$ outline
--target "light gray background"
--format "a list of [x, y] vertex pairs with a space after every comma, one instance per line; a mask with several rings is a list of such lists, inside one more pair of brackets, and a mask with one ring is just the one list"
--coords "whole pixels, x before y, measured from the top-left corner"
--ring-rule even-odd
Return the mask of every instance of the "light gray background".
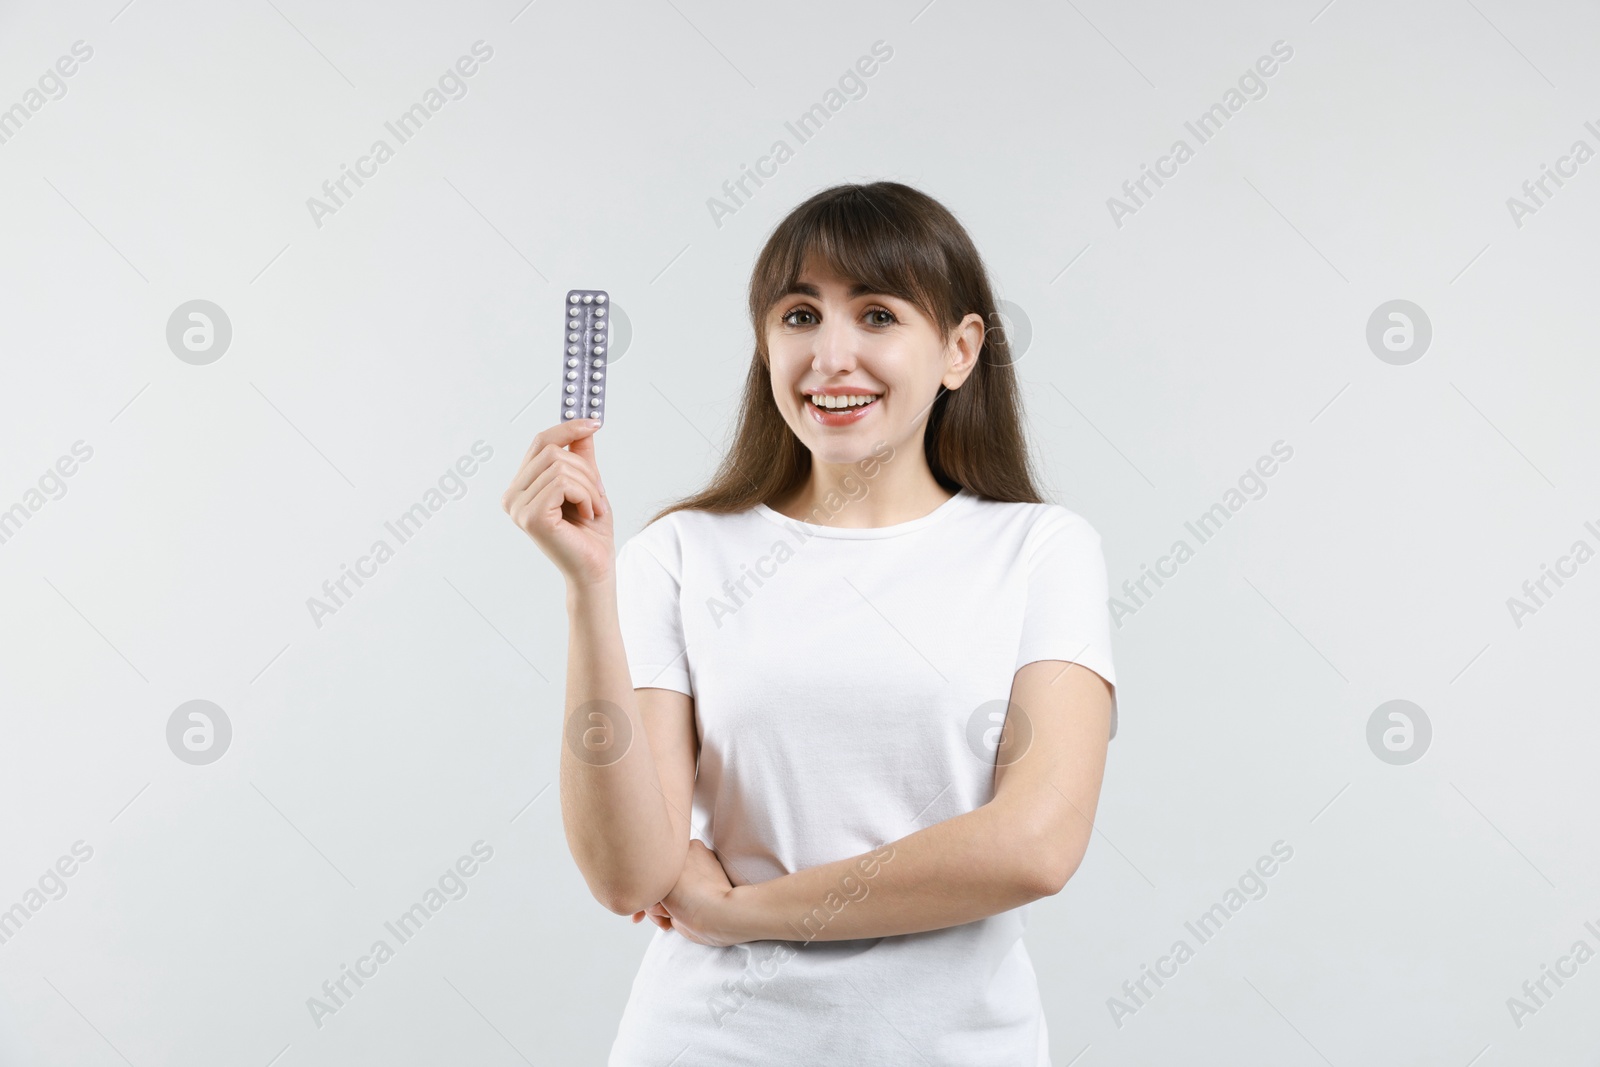
[[[565, 847], [556, 794], [566, 624], [559, 573], [499, 509], [499, 497], [534, 432], [553, 421], [557, 308], [568, 286], [608, 287], [635, 325], [597, 449], [624, 539], [663, 501], [703, 485], [726, 443], [751, 347], [742, 298], [752, 260], [775, 220], [812, 192], [843, 180], [902, 179], [957, 212], [1033, 333], [1018, 369], [1050, 495], [1101, 530], [1113, 586], [1140, 575], [1278, 439], [1294, 456], [1114, 637], [1121, 713], [1090, 853], [1064, 893], [1034, 905], [1029, 933], [1058, 1064], [1592, 1064], [1600, 1053], [1600, 962], [1589, 962], [1518, 1028], [1505, 1002], [1600, 921], [1593, 661], [1600, 563], [1590, 562], [1519, 628], [1505, 602], [1599, 522], [1592, 309], [1600, 161], [1591, 161], [1519, 228], [1505, 202], [1600, 121], [1600, 15], [1581, 3], [975, 4], [959, 0], [752, 6], [718, 2], [385, 4], [111, 2], [7, 7], [0, 15], [0, 108], [12, 105], [79, 39], [94, 55], [1, 149], [0, 508], [11, 507], [80, 439], [94, 454], [0, 549], [0, 908], [11, 907], [80, 838], [94, 854], [0, 951], [5, 1064], [601, 1063], [649, 936], [590, 899]], [[320, 1030], [305, 1005], [480, 838], [494, 858]], [[1105, 204], [1280, 39], [1295, 50], [1254, 100], [1120, 228]], [[494, 456], [338, 613], [315, 626], [305, 603], [481, 439]], [[338, 213], [315, 225], [305, 204], [480, 39], [494, 56]], [[1221, 932], [1119, 1028], [1106, 1005], [1281, 838], [1295, 853]], [[1368, 316], [1392, 299], [1414, 300], [1432, 320], [1432, 347], [1405, 367], [1379, 361], [1364, 340]], [[231, 348], [205, 367], [179, 361], [165, 343], [167, 317], [192, 298], [216, 302], [232, 321]], [[1388, 699], [1416, 701], [1434, 728], [1423, 759], [1393, 767], [1367, 747], [1367, 718]], [[166, 746], [168, 717], [193, 698], [225, 708], [234, 739], [216, 763], [191, 767]], [[783, 130], [880, 39], [895, 53], [809, 144]], [[796, 156], [719, 228], [705, 202], [782, 137]]]

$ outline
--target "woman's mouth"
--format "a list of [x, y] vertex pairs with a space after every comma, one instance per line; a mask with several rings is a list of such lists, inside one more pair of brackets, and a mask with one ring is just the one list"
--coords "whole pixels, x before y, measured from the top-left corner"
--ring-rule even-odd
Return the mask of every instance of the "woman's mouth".
[[821, 394], [807, 394], [805, 400], [806, 405], [815, 421], [826, 426], [841, 426], [853, 424], [875, 408], [881, 394], [849, 394], [834, 396], [825, 396]]

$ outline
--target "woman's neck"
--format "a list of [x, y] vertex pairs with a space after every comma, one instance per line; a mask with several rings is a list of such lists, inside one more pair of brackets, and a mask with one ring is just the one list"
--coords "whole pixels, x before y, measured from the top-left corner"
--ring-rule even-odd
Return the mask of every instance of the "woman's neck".
[[797, 489], [768, 503], [769, 507], [788, 518], [842, 528], [877, 528], [908, 522], [928, 514], [952, 498], [954, 494], [939, 484], [924, 463], [920, 471], [891, 471], [892, 464], [877, 463], [870, 466], [871, 474], [866, 474], [852, 463], [837, 470], [813, 468], [806, 481]]

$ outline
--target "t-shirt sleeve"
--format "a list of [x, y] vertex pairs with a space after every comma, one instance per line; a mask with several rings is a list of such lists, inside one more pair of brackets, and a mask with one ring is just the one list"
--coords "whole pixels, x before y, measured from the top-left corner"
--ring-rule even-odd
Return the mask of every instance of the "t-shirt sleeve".
[[[616, 558], [616, 582], [619, 623], [633, 688], [664, 688], [693, 696], [682, 619], [679, 569], [667, 566], [660, 554], [665, 547], [659, 531], [646, 530], [625, 541]], [[665, 551], [670, 560], [677, 554]]]
[[1059, 506], [1052, 506], [1029, 536], [1027, 600], [1015, 670], [1037, 660], [1065, 660], [1090, 669], [1112, 686], [1111, 736], [1115, 736], [1117, 724], [1115, 677], [1112, 656], [1107, 574], [1099, 534], [1089, 522]]

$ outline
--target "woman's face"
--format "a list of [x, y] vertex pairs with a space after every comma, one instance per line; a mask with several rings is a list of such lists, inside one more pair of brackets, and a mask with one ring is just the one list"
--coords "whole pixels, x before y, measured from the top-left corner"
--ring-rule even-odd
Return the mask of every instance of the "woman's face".
[[948, 339], [942, 337], [935, 323], [909, 302], [893, 296], [872, 293], [827, 269], [809, 263], [795, 284], [769, 311], [765, 327], [775, 401], [786, 422], [819, 463], [843, 464], [861, 461], [881, 441], [898, 448], [921, 443], [924, 422], [941, 388], [958, 388], [975, 364], [983, 339], [982, 316], [970, 313]]

